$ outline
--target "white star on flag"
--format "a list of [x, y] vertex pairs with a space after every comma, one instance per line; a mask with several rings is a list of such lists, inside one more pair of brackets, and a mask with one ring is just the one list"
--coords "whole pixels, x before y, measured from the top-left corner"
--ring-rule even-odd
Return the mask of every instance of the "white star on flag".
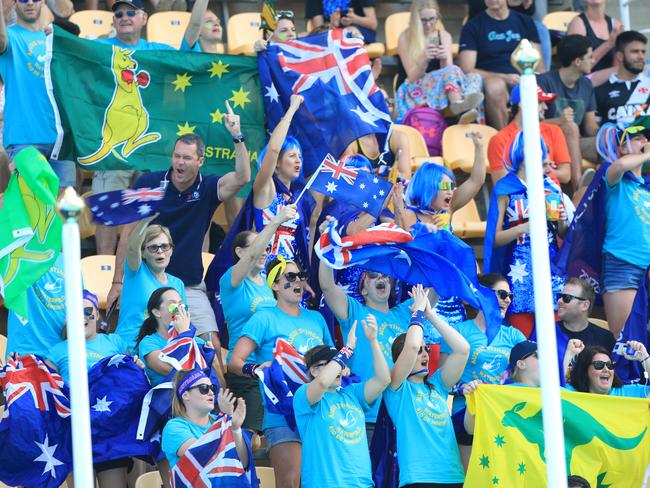
[[368, 206], [369, 206], [367, 202], [363, 202], [363, 208], [368, 208]]
[[105, 201], [108, 197], [107, 195], [103, 195], [99, 197], [99, 201]]
[[110, 206], [111, 208], [115, 208], [119, 207], [120, 204], [116, 202], [112, 203]]
[[379, 190], [379, 196], [384, 196], [385, 193], [384, 190]]
[[265, 86], [266, 92], [265, 97], [269, 97], [270, 101], [271, 102], [275, 102], [279, 103], [279, 95], [276, 88], [272, 82], [270, 86]]
[[376, 177], [373, 178], [373, 183], [377, 184], [379, 181], [380, 180]]
[[110, 408], [110, 404], [114, 403], [111, 401], [107, 401], [107, 399], [106, 395], [102, 398], [98, 398], [96, 399], [96, 403], [92, 408], [97, 412], [111, 412]]
[[138, 207], [138, 213], [142, 215], [145, 215], [151, 212], [152, 209], [151, 206], [145, 203], [139, 206]]
[[363, 190], [366, 187], [364, 183], [361, 183], [359, 186], [359, 188]]
[[337, 185], [333, 182], [329, 182], [326, 184], [326, 188], [327, 192], [332, 193], [336, 192], [337, 188]]
[[518, 281], [522, 283], [524, 282], [524, 277], [530, 274], [525, 270], [526, 264], [521, 262], [517, 259], [514, 264], [510, 265], [510, 271], [508, 274], [514, 284]]
[[363, 112], [360, 107], [360, 106], [355, 107], [357, 108], [350, 110], [354, 113], [363, 121], [375, 127], [378, 125], [374, 122], [377, 120], [370, 112]]
[[54, 454], [58, 445], [59, 444], [55, 444], [51, 446], [49, 445], [48, 436], [46, 435], [43, 443], [35, 442], [42, 452], [34, 461], [42, 462], [46, 463], [45, 464], [42, 475], [49, 471], [52, 477], [56, 477], [56, 472], [55, 467], [64, 464], [64, 463], [55, 458]]
[[118, 354], [113, 356], [110, 360], [108, 364], [108, 366], [115, 366], [119, 368], [119, 365], [125, 361], [126, 355], [120, 354]]

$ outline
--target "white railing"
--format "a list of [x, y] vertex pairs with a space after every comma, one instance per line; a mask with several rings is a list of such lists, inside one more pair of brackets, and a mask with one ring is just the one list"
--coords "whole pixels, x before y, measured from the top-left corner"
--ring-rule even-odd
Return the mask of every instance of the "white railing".
[[[631, 30], [630, 17], [630, 5], [636, 1], [643, 1], [641, 0], [619, 0], [620, 19], [623, 25], [625, 30]], [[645, 29], [641, 29], [640, 32], [650, 32], [650, 27]]]

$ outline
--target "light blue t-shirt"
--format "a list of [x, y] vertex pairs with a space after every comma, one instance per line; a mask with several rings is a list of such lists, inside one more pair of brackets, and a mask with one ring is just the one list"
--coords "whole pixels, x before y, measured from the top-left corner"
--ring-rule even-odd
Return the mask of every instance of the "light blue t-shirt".
[[57, 259], [43, 276], [32, 286], [26, 290], [28, 312], [27, 317], [21, 317], [10, 310], [8, 317], [7, 355], [16, 351], [19, 355], [35, 354], [44, 358], [52, 347], [60, 342], [62, 338], [61, 333], [66, 319], [63, 256], [60, 252]]
[[[383, 312], [368, 307], [353, 298], [348, 297], [348, 319], [340, 322], [343, 338], [347, 336], [355, 320], [357, 321], [357, 341], [354, 353], [349, 363], [350, 370], [364, 381], [374, 376], [374, 370], [370, 345], [363, 331], [362, 320], [365, 320], [368, 314], [372, 314], [376, 317], [378, 330], [378, 341], [389, 368], [393, 365], [391, 348], [396, 337], [406, 332], [410, 322], [411, 313], [409, 307], [411, 300], [405, 302], [392, 308], [387, 312]], [[376, 404], [372, 411], [367, 413], [366, 418], [367, 422], [375, 422], [380, 404]]]
[[170, 286], [177, 290], [184, 303], [187, 303], [183, 281], [178, 278], [167, 273], [168, 283], [162, 283], [156, 278], [143, 260], [135, 272], [130, 269], [125, 261], [124, 265], [123, 288], [120, 309], [119, 320], [115, 332], [122, 336], [132, 352], [135, 347], [135, 342], [142, 324], [147, 317], [147, 303], [152, 293], [158, 288]]
[[4, 53], [0, 54], [0, 74], [5, 86], [5, 96], [3, 142], [5, 147], [18, 144], [54, 144], [56, 139], [55, 119], [53, 108], [47, 93], [44, 77], [46, 50], [46, 36], [43, 31], [33, 32], [17, 25], [7, 27], [8, 46]]
[[194, 45], [191, 47], [187, 44], [187, 42], [184, 35], [182, 39], [182, 40], [179, 51], [190, 52], [202, 52], [200, 45], [200, 44], [197, 39]]
[[452, 423], [447, 404], [448, 390], [444, 384], [439, 370], [428, 379], [434, 388], [430, 389], [423, 383], [415, 383], [407, 380], [395, 391], [390, 386], [385, 390], [383, 396], [386, 407], [396, 429], [396, 436], [400, 486], [418, 483], [439, 483], [443, 484], [462, 483], [465, 479]]
[[[614, 387], [610, 389], [609, 396], [639, 398], [643, 399], [647, 398], [650, 394], [650, 386], [643, 385], [639, 384], [631, 384], [629, 385], [624, 385], [620, 387]], [[566, 389], [570, 391], [578, 391], [571, 385], [567, 385]]]
[[[231, 285], [232, 267], [220, 278], [220, 298], [224, 316], [227, 325], [229, 337], [227, 363], [229, 360], [232, 352], [242, 332], [244, 326], [257, 310], [275, 307], [276, 301], [271, 290], [266, 283], [257, 284], [247, 276], [236, 288]], [[249, 361], [255, 361], [254, 353], [249, 357]]]
[[95, 40], [104, 44], [108, 44], [118, 46], [122, 48], [128, 49], [141, 50], [176, 50], [175, 48], [167, 44], [156, 42], [151, 42], [141, 38], [138, 41], [135, 45], [126, 44], [121, 41], [116, 37], [110, 38], [99, 38]]
[[[120, 336], [116, 334], [98, 334], [96, 338], [86, 342], [86, 350], [87, 368], [89, 369], [103, 358], [118, 354], [122, 354], [126, 353], [127, 349], [126, 345]], [[66, 383], [69, 381], [69, 366], [68, 347], [67, 340], [58, 343], [47, 353], [47, 358], [51, 363], [55, 365]]]
[[[150, 368], [148, 355], [154, 351], [159, 351], [166, 347], [169, 341], [156, 332], [144, 337], [137, 346], [137, 353], [139, 357], [145, 364], [145, 373], [149, 379], [152, 387], [157, 386], [165, 380], [166, 376], [159, 373]], [[194, 338], [198, 345], [205, 344], [203, 339], [196, 337]]]
[[606, 229], [603, 247], [603, 251], [611, 254], [620, 259], [645, 269], [650, 263], [650, 192], [643, 188], [641, 179], [634, 181], [624, 177], [612, 187], [605, 181], [606, 191]]
[[[303, 385], [296, 391], [293, 402], [296, 421], [302, 443], [301, 488], [355, 487], [364, 488], [374, 486], [372, 476], [367, 436], [365, 427], [366, 419], [364, 414], [372, 408], [364, 399], [364, 383], [356, 383], [343, 388], [338, 388], [336, 392], [325, 392], [320, 401], [310, 406], [307, 398], [307, 385]], [[380, 403], [376, 400], [374, 404]]]
[[[299, 352], [303, 354], [313, 347], [324, 344], [333, 345], [332, 339], [324, 318], [319, 312], [300, 308], [300, 316], [291, 316], [276, 307], [261, 310], [254, 314], [244, 327], [241, 336], [249, 338], [257, 344], [256, 355], [256, 362], [261, 363], [273, 360], [273, 352], [277, 339], [281, 338], [287, 341]], [[287, 426], [285, 418], [281, 415], [268, 412], [265, 405], [265, 412], [263, 424], [264, 429], [275, 427]], [[261, 382], [259, 387], [263, 389]]]
[[177, 452], [184, 442], [190, 439], [199, 439], [209, 429], [216, 419], [215, 415], [210, 415], [210, 422], [205, 426], [201, 426], [192, 422], [185, 418], [179, 417], [173, 418], [167, 422], [163, 430], [162, 437], [162, 450], [170, 464], [170, 468], [173, 468], [179, 459]]

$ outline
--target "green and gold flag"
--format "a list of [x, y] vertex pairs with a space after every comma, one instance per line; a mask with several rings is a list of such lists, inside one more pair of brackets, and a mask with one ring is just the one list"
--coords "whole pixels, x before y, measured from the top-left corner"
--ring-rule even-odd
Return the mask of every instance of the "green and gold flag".
[[132, 50], [77, 38], [55, 27], [53, 36], [48, 36], [48, 57], [46, 77], [54, 101], [58, 135], [53, 158], [74, 161], [86, 170], [134, 169], [163, 170], [170, 166], [173, 147], [178, 136], [192, 133], [200, 135], [206, 143], [204, 172], [222, 174], [234, 169], [234, 147], [231, 136], [223, 125], [227, 99], [235, 113], [241, 116], [241, 125], [253, 166], [264, 143], [264, 111], [256, 58], [191, 52]]
[[[567, 468], [570, 474], [579, 475], [588, 480], [593, 488], [622, 488], [641, 487], [650, 465], [650, 400], [561, 391]], [[547, 486], [540, 389], [497, 385], [481, 385], [477, 391], [468, 397], [468, 409], [476, 414], [474, 440], [465, 486], [476, 487], [538, 488]]]
[[5, 307], [24, 317], [28, 316], [26, 292], [49, 268], [56, 259], [61, 249], [62, 235], [62, 220], [55, 210], [59, 180], [46, 159], [39, 151], [33, 148], [25, 148], [14, 157], [17, 170], [12, 175], [4, 196], [4, 203], [0, 213], [0, 294], [4, 296]]

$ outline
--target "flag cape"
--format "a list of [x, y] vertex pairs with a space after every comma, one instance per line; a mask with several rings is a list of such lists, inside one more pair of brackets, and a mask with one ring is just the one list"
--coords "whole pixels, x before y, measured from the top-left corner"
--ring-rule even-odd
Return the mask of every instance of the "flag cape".
[[[594, 487], [624, 488], [641, 486], [647, 469], [650, 465], [650, 400], [571, 392], [561, 391], [567, 468], [570, 474], [582, 476]], [[497, 385], [482, 385], [467, 400], [469, 411], [476, 414], [476, 420], [473, 447], [465, 484], [469, 486], [540, 487], [546, 484], [540, 389]]]
[[34, 148], [26, 148], [18, 153], [14, 159], [18, 172], [13, 172], [4, 196], [4, 205], [0, 211], [0, 290], [6, 307], [23, 317], [27, 317], [27, 299], [26, 292], [50, 267], [55, 261], [61, 249], [62, 231], [62, 220], [55, 209], [59, 180], [43, 155]]
[[87, 198], [87, 203], [93, 215], [93, 220], [97, 223], [109, 226], [117, 226], [137, 221], [155, 214], [158, 210], [164, 197], [165, 191], [163, 188], [140, 188], [136, 189], [127, 189], [94, 194]]
[[345, 37], [343, 29], [335, 29], [328, 32], [281, 43], [268, 45], [266, 50], [258, 55], [258, 63], [269, 129], [273, 130], [286, 111], [292, 93], [304, 96], [304, 101], [295, 116], [290, 131], [300, 142], [303, 154], [304, 174], [311, 175], [329, 152], [339, 158], [348, 145], [361, 136], [373, 133], [377, 135], [381, 148], [390, 132], [391, 120], [385, 99], [375, 83], [371, 73], [370, 61], [361, 40]]
[[46, 64], [46, 81], [55, 112], [58, 135], [52, 158], [72, 160], [89, 170], [131, 169], [148, 170], [164, 170], [168, 168], [175, 141], [182, 134], [195, 133], [205, 140], [205, 170], [209, 173], [223, 174], [234, 169], [234, 144], [223, 123], [227, 99], [235, 113], [241, 116], [241, 127], [253, 162], [264, 143], [264, 114], [256, 60], [250, 57], [171, 51], [133, 51], [95, 41], [80, 39], [54, 26], [54, 36], [48, 36], [48, 48]]

